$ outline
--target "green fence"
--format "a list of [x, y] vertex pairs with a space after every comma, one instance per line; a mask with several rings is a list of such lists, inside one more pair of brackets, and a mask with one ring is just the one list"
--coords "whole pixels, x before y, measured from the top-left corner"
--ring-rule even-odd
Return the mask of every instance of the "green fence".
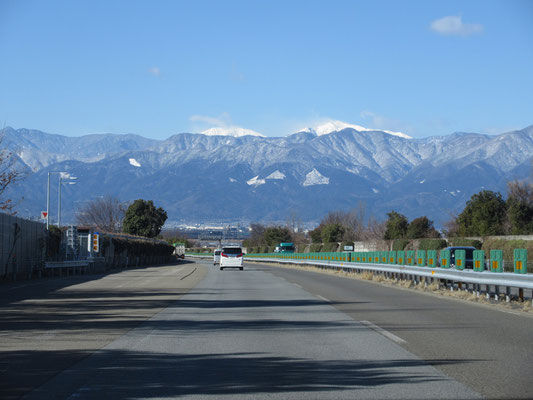
[[[382, 264], [403, 265], [436, 268], [440, 267], [445, 269], [454, 268], [458, 270], [466, 269], [466, 252], [462, 250], [456, 250], [453, 259], [449, 250], [441, 250], [439, 258], [437, 250], [418, 250], [417, 252], [411, 251], [383, 251], [361, 252], [324, 252], [302, 253], [257, 253], [247, 254], [246, 257], [254, 259], [275, 258], [283, 260], [316, 261], [325, 261], [333, 263]], [[485, 251], [476, 249], [473, 253], [473, 271], [480, 272], [485, 271], [485, 265], [488, 265], [488, 270], [497, 273], [504, 272], [503, 252], [499, 250], [490, 250], [490, 260], [485, 260]], [[514, 274], [527, 274], [527, 249], [514, 249]], [[210, 256], [209, 252], [200, 254]]]

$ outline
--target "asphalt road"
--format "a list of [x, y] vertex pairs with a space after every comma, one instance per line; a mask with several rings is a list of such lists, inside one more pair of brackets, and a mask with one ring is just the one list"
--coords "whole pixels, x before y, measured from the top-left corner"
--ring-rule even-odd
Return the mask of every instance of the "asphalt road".
[[244, 271], [234, 270], [220, 271], [205, 261], [206, 276], [184, 296], [93, 354], [69, 367], [37, 389], [27, 394], [26, 399], [103, 399], [211, 398], [296, 399], [383, 399], [478, 398], [477, 393], [441, 372], [435, 365], [450, 362], [434, 360], [431, 366], [389, 338], [335, 308], [327, 301], [289, 282], [277, 274], [285, 272], [251, 264]]
[[131, 270], [109, 275], [55, 279], [3, 286], [0, 298], [0, 398], [15, 398], [25, 393], [24, 399], [135, 399], [181, 398], [202, 399], [353, 399], [506, 398], [533, 398], [530, 367], [533, 344], [530, 335], [533, 317], [515, 315], [472, 304], [345, 278], [248, 263], [243, 270], [219, 270], [206, 261], [191, 264]]
[[106, 274], [97, 274], [25, 281], [0, 285], [0, 400], [16, 399], [45, 383], [59, 373], [99, 350], [139, 325], [177, 300], [204, 277], [206, 269], [193, 263], [116, 271]]
[[330, 301], [331, 305], [356, 321], [367, 321], [391, 333], [402, 341], [401, 346], [453, 378], [488, 398], [502, 399], [533, 398], [533, 316], [487, 305], [405, 289], [385, 286], [368, 281], [349, 279], [322, 273], [257, 265], [262, 268], [297, 285], [307, 291]]

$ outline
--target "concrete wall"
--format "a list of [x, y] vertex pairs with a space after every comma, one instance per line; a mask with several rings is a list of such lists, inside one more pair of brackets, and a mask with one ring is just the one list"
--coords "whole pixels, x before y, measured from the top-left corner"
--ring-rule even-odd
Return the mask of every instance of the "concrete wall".
[[0, 213], [0, 279], [7, 278], [13, 278], [17, 276], [22, 276], [26, 277], [30, 275], [32, 271], [42, 266], [44, 261], [46, 233], [46, 224], [27, 220], [2, 213]]

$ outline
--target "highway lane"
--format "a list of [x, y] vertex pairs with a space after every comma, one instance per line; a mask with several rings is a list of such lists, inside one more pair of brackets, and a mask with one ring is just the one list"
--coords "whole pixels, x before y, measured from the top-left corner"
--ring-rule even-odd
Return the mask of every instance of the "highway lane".
[[117, 270], [104, 274], [78, 275], [74, 276], [7, 283], [0, 285], [0, 399], [15, 399], [41, 385], [60, 372], [117, 339], [178, 299], [199, 281], [207, 273], [205, 268], [194, 263], [183, 263], [172, 265], [122, 270]]
[[445, 375], [439, 368], [444, 364], [457, 365], [463, 360], [433, 359], [431, 366], [394, 341], [336, 308], [341, 306], [365, 307], [365, 302], [359, 299], [330, 303], [310, 291], [289, 282], [283, 275], [286, 271], [249, 263], [244, 271], [234, 270], [219, 271], [206, 261], [201, 263], [209, 270], [205, 278], [185, 295], [144, 322], [85, 359], [69, 367], [42, 386], [27, 395], [26, 399], [68, 398], [73, 399], [154, 399], [158, 398], [229, 399], [251, 398], [256, 399], [383, 399], [478, 398], [478, 393]]
[[393, 287], [389, 287], [368, 281], [349, 279], [327, 274], [261, 265], [257, 267], [281, 277], [318, 296], [330, 300], [333, 307], [345, 313], [356, 321], [366, 320], [382, 328], [403, 340], [402, 346], [450, 376], [489, 398], [503, 399], [516, 398], [533, 398], [533, 320], [532, 314], [516, 313], [462, 300]]

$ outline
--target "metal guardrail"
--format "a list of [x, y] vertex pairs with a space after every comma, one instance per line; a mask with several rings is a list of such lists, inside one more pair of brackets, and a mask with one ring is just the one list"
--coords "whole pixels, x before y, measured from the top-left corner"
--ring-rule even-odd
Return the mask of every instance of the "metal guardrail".
[[[476, 272], [467, 270], [460, 270], [389, 264], [368, 264], [349, 262], [324, 261], [289, 259], [244, 257], [248, 261], [272, 262], [284, 264], [309, 265], [347, 271], [353, 270], [355, 272], [366, 271], [383, 274], [392, 277], [402, 276], [415, 281], [420, 280], [416, 278], [424, 278], [425, 282], [437, 280], [449, 281], [450, 289], [454, 289], [456, 283], [466, 284], [468, 290], [468, 285], [472, 285], [472, 289], [477, 295], [481, 295], [481, 287], [485, 285], [485, 290], [487, 297], [494, 295], [494, 299], [498, 300], [500, 292], [500, 287], [505, 287], [506, 302], [511, 300], [511, 288], [515, 288], [519, 289], [518, 296], [523, 300], [523, 289], [533, 290], [533, 274], [496, 273], [489, 271]], [[492, 292], [490, 286], [495, 287]]]
[[85, 267], [89, 266], [89, 261], [87, 260], [79, 260], [77, 261], [68, 261], [46, 262], [45, 265], [45, 269], [63, 268], [78, 267]]

